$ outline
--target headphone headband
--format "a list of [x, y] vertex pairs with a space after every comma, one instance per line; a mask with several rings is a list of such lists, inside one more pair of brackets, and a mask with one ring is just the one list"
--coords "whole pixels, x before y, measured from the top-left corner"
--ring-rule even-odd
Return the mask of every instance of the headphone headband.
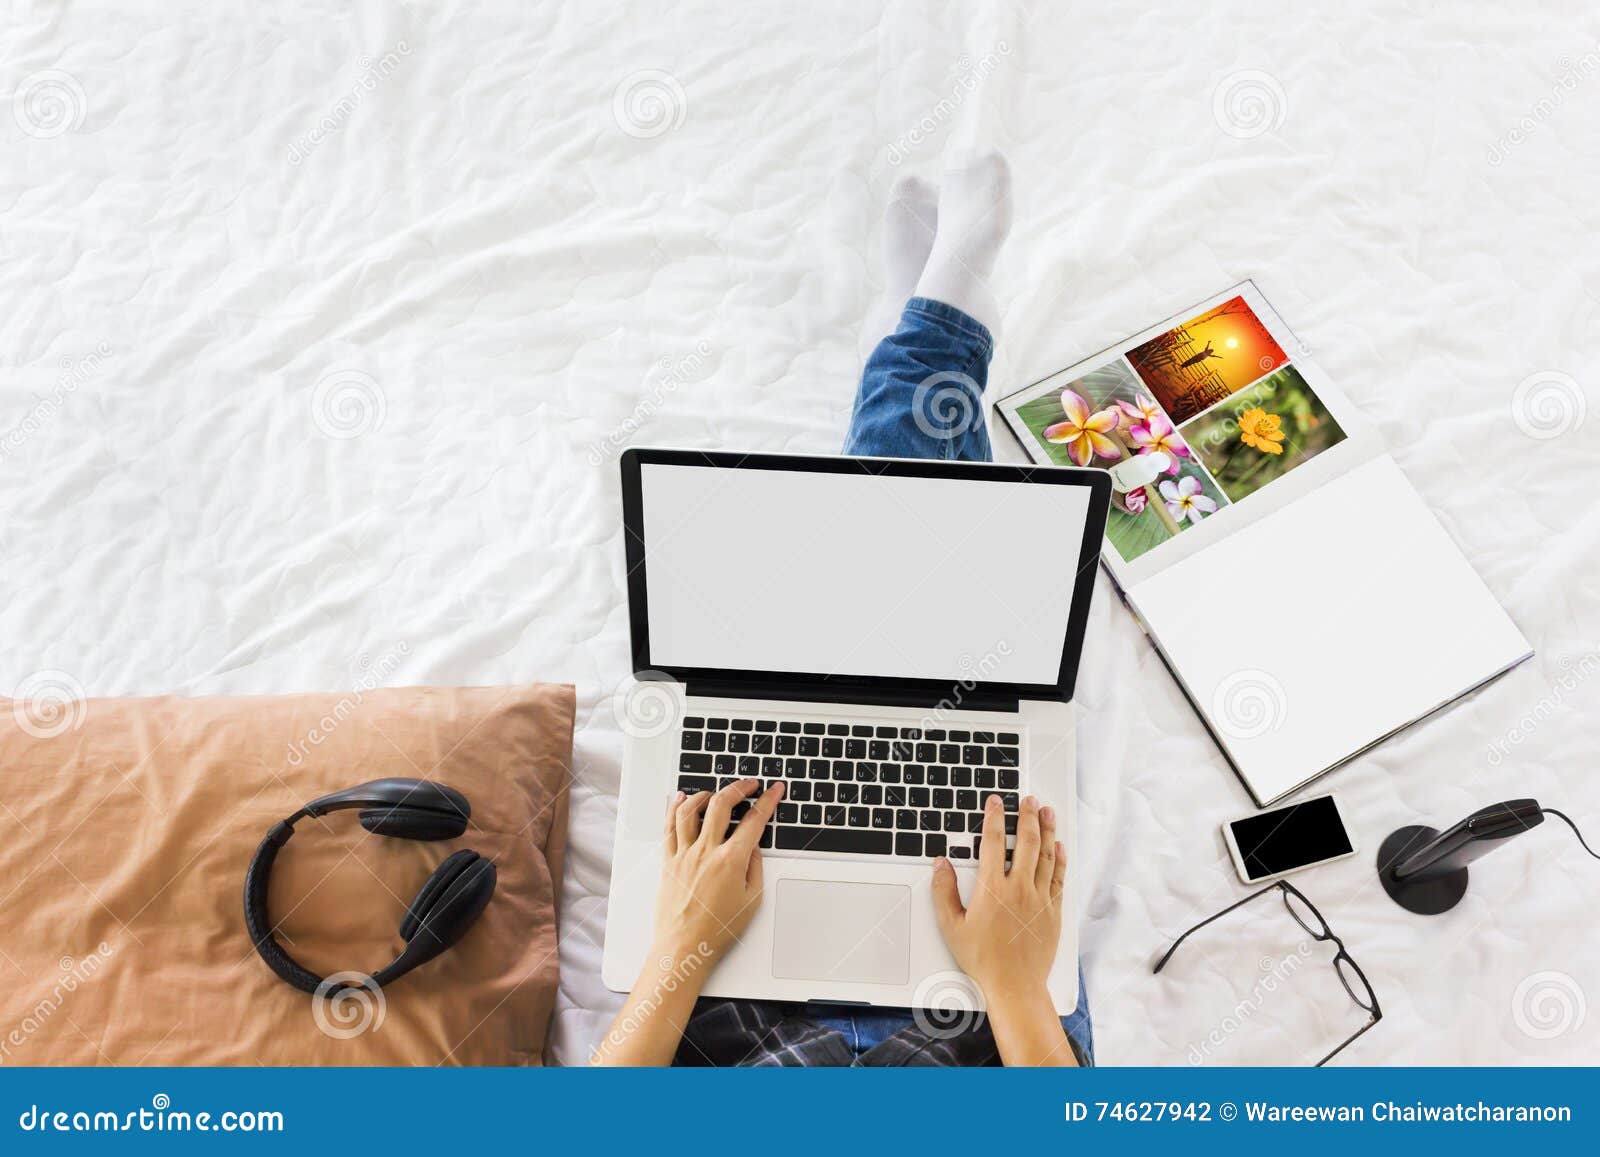
[[[295, 988], [315, 995], [325, 987], [326, 979], [297, 963], [279, 941], [267, 913], [271, 870], [281, 849], [292, 838], [297, 820], [352, 808], [362, 808], [361, 823], [369, 832], [399, 838], [439, 841], [463, 834], [472, 811], [465, 795], [443, 784], [425, 780], [392, 778], [370, 781], [314, 800], [292, 815], [274, 824], [258, 847], [247, 870], [244, 887], [245, 922], [254, 947], [273, 972]], [[400, 931], [407, 944], [398, 957], [371, 977], [375, 987], [386, 985], [450, 948], [480, 915], [494, 891], [497, 875], [494, 864], [473, 851], [461, 850], [448, 857], [432, 875], [412, 903]]]

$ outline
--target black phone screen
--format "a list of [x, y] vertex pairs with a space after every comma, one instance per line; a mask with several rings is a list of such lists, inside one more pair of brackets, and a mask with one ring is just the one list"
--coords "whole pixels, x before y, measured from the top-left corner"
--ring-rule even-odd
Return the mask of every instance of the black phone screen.
[[1247, 875], [1252, 880], [1275, 875], [1314, 863], [1351, 853], [1352, 845], [1332, 796], [1324, 796], [1233, 822], [1230, 826]]

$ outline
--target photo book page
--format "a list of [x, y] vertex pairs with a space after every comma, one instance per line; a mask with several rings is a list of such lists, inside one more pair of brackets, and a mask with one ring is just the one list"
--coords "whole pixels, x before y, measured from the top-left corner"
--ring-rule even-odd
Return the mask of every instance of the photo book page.
[[1030, 457], [1044, 464], [1109, 469], [1130, 458], [1161, 453], [1168, 463], [1152, 483], [1114, 496], [1106, 532], [1109, 562], [1121, 581], [1144, 576], [1192, 552], [1176, 548], [1241, 526], [1248, 520], [1231, 509], [1243, 503], [1251, 520], [1305, 490], [1313, 479], [1295, 477], [1327, 454], [1330, 461], [1309, 472], [1325, 478], [1342, 448], [1341, 470], [1360, 457], [1348, 443], [1355, 433], [1349, 406], [1331, 387], [1318, 383], [1292, 335], [1251, 284], [1245, 283], [1084, 361], [1002, 399], [997, 408]]

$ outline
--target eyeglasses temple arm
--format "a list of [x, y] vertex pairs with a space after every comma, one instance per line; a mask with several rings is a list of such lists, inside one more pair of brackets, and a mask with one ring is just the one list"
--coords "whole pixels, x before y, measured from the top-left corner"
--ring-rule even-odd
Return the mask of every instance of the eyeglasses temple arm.
[[1204, 927], [1259, 897], [1280, 888], [1279, 884], [1274, 884], [1242, 899], [1193, 926], [1180, 935], [1153, 968], [1153, 973], [1159, 973], [1182, 942], [1191, 935]]

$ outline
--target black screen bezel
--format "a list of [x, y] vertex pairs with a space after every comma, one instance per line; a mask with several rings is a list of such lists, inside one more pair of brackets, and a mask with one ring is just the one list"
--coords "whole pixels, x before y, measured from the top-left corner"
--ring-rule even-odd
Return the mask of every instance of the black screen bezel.
[[969, 686], [959, 679], [918, 679], [655, 665], [650, 654], [641, 466], [647, 464], [820, 473], [866, 473], [879, 476], [945, 478], [1085, 487], [1091, 491], [1075, 576], [1060, 669], [1055, 682], [1039, 684], [972, 680], [971, 694], [994, 697], [1069, 700], [1073, 695], [1111, 497], [1111, 483], [1106, 471], [1046, 466], [923, 460], [814, 456], [630, 447], [620, 459], [631, 645], [634, 674], [660, 674], [686, 683], [698, 681], [867, 697], [882, 691], [925, 698], [934, 703], [949, 696], [953, 685]]

